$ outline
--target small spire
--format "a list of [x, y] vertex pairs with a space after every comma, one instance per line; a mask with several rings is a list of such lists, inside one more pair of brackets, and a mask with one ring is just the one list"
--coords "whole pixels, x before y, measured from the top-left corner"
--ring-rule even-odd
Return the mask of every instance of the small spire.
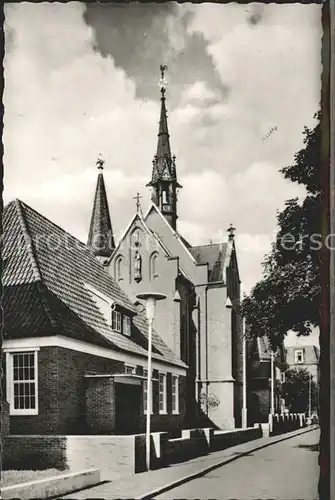
[[229, 237], [228, 235], [229, 240], [233, 239], [235, 235], [236, 228], [234, 227], [232, 223], [231, 223], [229, 228], [227, 230]]
[[98, 158], [96, 164], [99, 172], [98, 177], [95, 194], [92, 214], [87, 245], [91, 248], [94, 254], [99, 258], [103, 258], [110, 257], [115, 247], [111, 221], [107, 197], [103, 174], [103, 166], [105, 162], [102, 158]]

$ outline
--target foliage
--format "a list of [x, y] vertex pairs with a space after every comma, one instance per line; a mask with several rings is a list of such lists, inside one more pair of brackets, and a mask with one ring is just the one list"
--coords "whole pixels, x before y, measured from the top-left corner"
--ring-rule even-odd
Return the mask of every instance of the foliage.
[[219, 405], [220, 402], [217, 396], [211, 393], [207, 394], [203, 392], [200, 396], [199, 401], [202, 411], [206, 414], [216, 410]]
[[[253, 289], [250, 295], [243, 300], [242, 311], [246, 318], [251, 336], [261, 336], [266, 335], [274, 349], [281, 344], [288, 331], [293, 330], [299, 335], [307, 335], [311, 333], [312, 328], [320, 325], [320, 304], [321, 290], [319, 252], [322, 243], [321, 236], [321, 184], [320, 165], [321, 131], [320, 122], [312, 129], [304, 128], [304, 148], [295, 155], [295, 161], [294, 165], [286, 167], [281, 170], [285, 178], [304, 186], [306, 190], [305, 198], [301, 201], [297, 198], [286, 201], [284, 210], [277, 213], [278, 233], [270, 253], [263, 262], [263, 273], [262, 278]], [[319, 112], [314, 118], [320, 120], [321, 116]]]
[[310, 373], [305, 369], [291, 369], [286, 371], [285, 376], [285, 381], [282, 387], [282, 396], [285, 400], [285, 404], [289, 409], [291, 413], [307, 413], [309, 408], [309, 387], [311, 387], [311, 410], [317, 406], [317, 387], [315, 382], [311, 378], [311, 386], [310, 383]]

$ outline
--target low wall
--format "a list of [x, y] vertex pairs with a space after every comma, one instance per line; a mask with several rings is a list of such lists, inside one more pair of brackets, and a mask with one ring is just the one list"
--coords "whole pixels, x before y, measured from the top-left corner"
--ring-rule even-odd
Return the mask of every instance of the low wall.
[[89, 469], [101, 469], [101, 481], [115, 479], [121, 476], [134, 473], [136, 469], [135, 436], [45, 436], [21, 435], [17, 436], [13, 435], [6, 438], [3, 448], [3, 469], [27, 470], [27, 463], [30, 469], [37, 470], [43, 470], [49, 468], [53, 468], [70, 472], [76, 472]]
[[276, 435], [292, 431], [297, 429], [302, 428], [307, 426], [307, 422], [305, 414], [276, 414], [272, 415], [269, 415], [269, 419], [270, 435]]
[[29, 500], [35, 498], [39, 498], [44, 499], [70, 493], [74, 491], [98, 484], [100, 481], [100, 475], [99, 470], [89, 470], [78, 473], [61, 475], [15, 485], [1, 488], [1, 498], [4, 500], [8, 500], [16, 498], [22, 500]]
[[262, 437], [262, 431], [260, 428], [252, 427], [253, 428], [242, 429], [238, 429], [231, 431], [214, 431], [214, 433], [210, 447], [212, 451], [218, 451], [238, 445], [252, 440], [257, 439]]

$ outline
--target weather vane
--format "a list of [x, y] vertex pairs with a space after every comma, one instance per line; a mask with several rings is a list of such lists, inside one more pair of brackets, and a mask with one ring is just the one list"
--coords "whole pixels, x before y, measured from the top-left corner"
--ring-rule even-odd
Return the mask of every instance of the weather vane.
[[163, 90], [163, 93], [166, 89], [167, 82], [165, 78], [165, 72], [168, 68], [167, 65], [160, 65], [161, 78], [159, 84], [162, 92]]
[[99, 170], [103, 170], [104, 167], [103, 166], [105, 162], [105, 160], [104, 160], [100, 157], [99, 157], [96, 162], [97, 167]]

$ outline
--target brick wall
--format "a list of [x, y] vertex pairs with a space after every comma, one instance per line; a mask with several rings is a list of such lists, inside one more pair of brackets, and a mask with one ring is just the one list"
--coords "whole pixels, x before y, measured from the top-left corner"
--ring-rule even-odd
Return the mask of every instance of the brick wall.
[[85, 407], [86, 410], [85, 417], [88, 428], [91, 432], [100, 434], [112, 432], [115, 428], [115, 385], [114, 380], [110, 377], [93, 377], [91, 378], [86, 378]]
[[42, 470], [49, 468], [54, 468], [71, 472], [76, 472], [87, 469], [96, 468], [101, 469], [101, 480], [112, 480], [121, 476], [134, 473], [136, 465], [135, 436], [32, 436], [9, 436], [6, 440], [3, 447], [3, 470], [13, 469], [22, 470], [27, 469], [27, 463], [31, 469]]
[[[88, 373], [110, 374], [124, 371], [124, 363], [66, 349], [54, 347], [40, 348], [38, 355], [39, 414], [35, 416], [10, 416], [11, 434], [68, 435], [111, 433], [115, 431], [115, 412], [116, 412], [113, 381], [109, 378], [88, 378], [83, 376]], [[152, 425], [153, 431], [181, 429], [185, 417], [185, 405], [186, 383], [185, 377], [179, 377], [180, 412], [176, 415], [172, 415], [171, 384], [171, 374], [168, 373], [168, 411], [166, 415], [159, 415], [158, 382], [153, 382], [153, 408]], [[145, 430], [145, 415], [141, 404], [139, 422], [139, 433]], [[143, 368], [138, 366], [137, 373], [143, 375]], [[154, 378], [158, 379], [158, 373], [155, 369]]]
[[1, 434], [0, 432], [1, 439], [3, 439], [10, 434], [10, 426], [9, 409], [9, 405], [7, 401], [3, 400], [1, 404]]

